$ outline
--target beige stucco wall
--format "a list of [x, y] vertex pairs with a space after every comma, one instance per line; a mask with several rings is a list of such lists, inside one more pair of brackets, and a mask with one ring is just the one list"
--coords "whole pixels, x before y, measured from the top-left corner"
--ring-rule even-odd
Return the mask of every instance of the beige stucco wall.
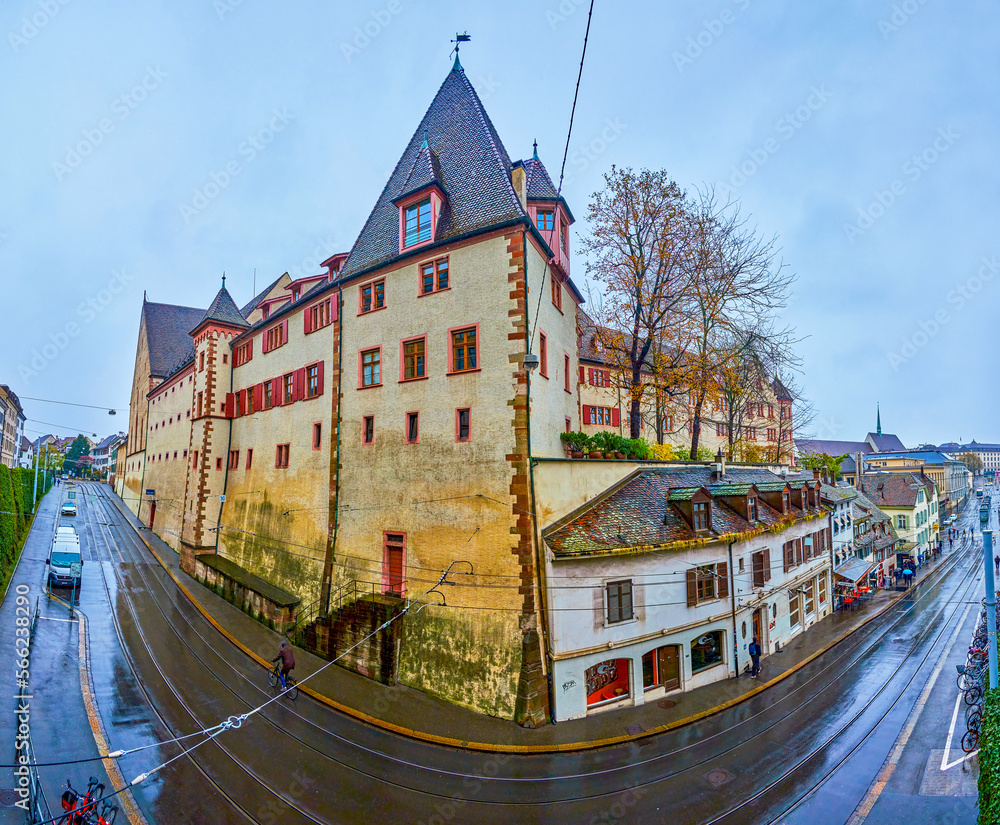
[[[324, 382], [323, 395], [233, 418], [231, 450], [239, 451], [239, 467], [229, 471], [225, 506], [222, 513], [221, 551], [238, 564], [302, 599], [303, 608], [318, 599], [329, 519], [329, 474], [331, 459], [331, 438], [335, 438], [334, 412], [336, 401], [332, 379], [335, 324], [305, 335], [302, 310], [288, 316], [288, 343], [265, 354], [261, 347], [264, 331], [253, 334], [253, 359], [233, 370], [233, 392], [251, 387], [316, 362], [324, 361]], [[277, 444], [289, 443], [289, 468], [275, 468]], [[315, 451], [312, 446], [313, 423], [322, 423], [321, 447]], [[247, 449], [253, 449], [252, 468], [246, 469]]]
[[[153, 531], [175, 550], [179, 549], [183, 521], [187, 512], [185, 505], [185, 489], [189, 465], [188, 450], [190, 441], [193, 379], [193, 364], [179, 374], [162, 383], [149, 399], [149, 415], [146, 425], [145, 478], [141, 492], [142, 502], [138, 517], [148, 526], [152, 501], [156, 503]], [[152, 497], [144, 493], [150, 489], [156, 491]]]
[[145, 316], [142, 315], [140, 323], [130, 399], [129, 426], [123, 486], [121, 496], [124, 502], [134, 514], [138, 514], [145, 460], [144, 451], [147, 429], [147, 394], [152, 387], [150, 371], [147, 334]]

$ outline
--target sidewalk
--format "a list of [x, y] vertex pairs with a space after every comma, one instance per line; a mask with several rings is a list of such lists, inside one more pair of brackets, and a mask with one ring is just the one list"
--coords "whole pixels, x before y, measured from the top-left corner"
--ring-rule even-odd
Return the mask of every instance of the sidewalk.
[[[761, 659], [761, 676], [755, 681], [743, 675], [668, 697], [673, 704], [663, 708], [657, 701], [529, 730], [512, 722], [481, 715], [402, 685], [386, 686], [333, 664], [302, 685], [302, 692], [357, 719], [389, 731], [435, 743], [479, 750], [513, 752], [547, 752], [580, 750], [625, 742], [682, 726], [730, 707], [763, 691], [801, 668], [909, 593], [905, 590], [882, 590], [856, 610], [840, 610], [813, 625], [781, 651]], [[180, 570], [179, 555], [133, 516], [112, 492], [112, 501], [197, 609], [237, 646], [266, 666], [284, 637], [265, 627]], [[296, 647], [296, 675], [301, 683], [329, 662]], [[914, 586], [928, 578], [951, 554], [945, 554], [920, 569]]]

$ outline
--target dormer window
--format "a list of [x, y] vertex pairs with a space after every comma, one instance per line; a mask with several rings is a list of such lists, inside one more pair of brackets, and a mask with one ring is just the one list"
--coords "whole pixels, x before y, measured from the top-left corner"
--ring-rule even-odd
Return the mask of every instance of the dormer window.
[[554, 228], [554, 212], [551, 210], [547, 210], [539, 209], [536, 214], [536, 226], [541, 231], [552, 231]]
[[270, 312], [270, 306], [265, 304], [262, 308], [262, 320], [266, 320], [269, 316]]
[[693, 502], [693, 527], [695, 531], [704, 531], [710, 529], [710, 502]]
[[803, 487], [801, 491], [802, 509], [807, 509], [808, 505], [808, 488]]
[[755, 497], [751, 496], [747, 498], [747, 504], [748, 520], [755, 523], [758, 519], [757, 501]]
[[790, 496], [787, 491], [782, 493], [782, 509], [783, 513], [787, 513], [790, 507]]
[[404, 207], [404, 246], [409, 247], [430, 240], [432, 231], [431, 210], [431, 198], [427, 197], [423, 200]]

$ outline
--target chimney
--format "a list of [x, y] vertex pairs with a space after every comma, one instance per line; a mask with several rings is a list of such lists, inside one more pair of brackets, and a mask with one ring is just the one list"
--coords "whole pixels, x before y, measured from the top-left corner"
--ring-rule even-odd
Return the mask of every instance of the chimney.
[[517, 165], [512, 169], [511, 176], [512, 185], [523, 208], [527, 213], [526, 174], [523, 166]]
[[725, 457], [720, 446], [716, 456], [716, 470], [717, 476], [720, 480], [725, 477]]
[[813, 472], [813, 476], [814, 480], [821, 480], [821, 470], [819, 469], [814, 469]]

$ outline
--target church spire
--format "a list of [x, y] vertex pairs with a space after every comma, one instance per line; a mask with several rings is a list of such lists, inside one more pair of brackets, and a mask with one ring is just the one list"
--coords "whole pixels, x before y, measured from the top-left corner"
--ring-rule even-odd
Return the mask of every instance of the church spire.
[[880, 415], [880, 408], [877, 402], [877, 435], [881, 435], [882, 433]]

